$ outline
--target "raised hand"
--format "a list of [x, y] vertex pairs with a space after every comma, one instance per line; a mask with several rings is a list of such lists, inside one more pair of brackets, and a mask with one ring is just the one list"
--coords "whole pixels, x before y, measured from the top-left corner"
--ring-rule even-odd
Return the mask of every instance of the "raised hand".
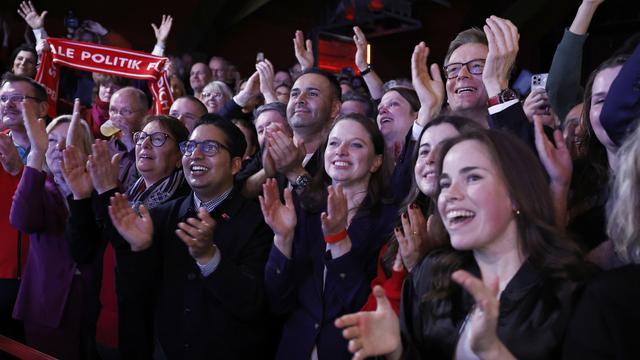
[[120, 153], [111, 156], [107, 141], [98, 139], [92, 146], [92, 155], [88, 156], [87, 170], [91, 177], [94, 186], [99, 195], [105, 192], [118, 187], [119, 162], [121, 157]]
[[347, 200], [342, 187], [343, 186], [339, 185], [332, 185], [328, 186], [327, 211], [321, 214], [321, 219], [322, 229], [325, 236], [339, 233], [347, 228], [348, 212]]
[[172, 27], [173, 19], [171, 15], [162, 15], [162, 19], [161, 24], [159, 27], [152, 23], [151, 23], [156, 39], [157, 39], [157, 43], [161, 44], [165, 44]]
[[139, 205], [139, 210], [140, 214], [137, 214], [130, 206], [126, 196], [117, 192], [111, 199], [111, 204], [108, 209], [113, 225], [120, 234], [130, 245], [133, 251], [141, 251], [146, 249], [151, 246], [153, 235], [153, 222], [149, 213], [144, 205]]
[[19, 104], [23, 117], [26, 130], [30, 143], [30, 151], [27, 157], [27, 165], [37, 170], [42, 170], [46, 153], [48, 146], [48, 136], [46, 132], [46, 126], [44, 120], [37, 117], [35, 106], [28, 105], [26, 101], [24, 101]]
[[353, 39], [356, 46], [355, 63], [359, 70], [360, 71], [364, 71], [368, 65], [366, 57], [367, 53], [367, 47], [368, 43], [366, 37], [362, 31], [358, 26], [353, 27], [354, 34]]
[[554, 138], [555, 146], [549, 140], [543, 130], [543, 123], [544, 119], [537, 115], [533, 116], [536, 149], [539, 155], [540, 160], [550, 178], [550, 189], [554, 205], [556, 220], [556, 224], [562, 228], [566, 227], [567, 211], [567, 202], [569, 191], [569, 187], [572, 175], [573, 165], [571, 153], [564, 140], [561, 129], [554, 129]]
[[[348, 208], [347, 199], [343, 191], [342, 185], [339, 184], [335, 186], [333, 185], [328, 186], [327, 210], [321, 214], [321, 222], [323, 233], [328, 244], [327, 248], [331, 251], [331, 255], [335, 259], [349, 252], [352, 247], [352, 242], [348, 235], [341, 239], [340, 233], [346, 230], [348, 225]], [[338, 235], [333, 242], [329, 242], [326, 237]]]
[[18, 13], [32, 29], [39, 29], [44, 27], [44, 21], [47, 11], [43, 11], [39, 16], [36, 10], [31, 1], [24, 1], [20, 3], [17, 11]]
[[412, 203], [401, 217], [401, 227], [395, 227], [394, 232], [395, 236], [399, 243], [398, 254], [401, 256], [402, 262], [407, 270], [411, 271], [429, 249], [435, 246], [429, 237], [430, 222], [425, 219], [422, 210], [416, 205]]
[[233, 98], [239, 106], [243, 107], [254, 97], [259, 94], [260, 90], [260, 79], [258, 71], [255, 71], [247, 81], [246, 87], [236, 95]]
[[9, 174], [13, 176], [17, 175], [19, 173], [23, 166], [21, 159], [12, 139], [11, 135], [2, 133], [0, 133], [0, 162], [4, 170]]
[[363, 311], [358, 313], [345, 315], [335, 320], [335, 326], [339, 328], [343, 329], [343, 337], [349, 341], [348, 346], [348, 350], [354, 354], [353, 359], [358, 360], [377, 355], [392, 355], [386, 358], [399, 358], [402, 350], [400, 338], [400, 329], [399, 320], [392, 308], [381, 286], [374, 286], [373, 293], [376, 298], [377, 306], [376, 310], [372, 312]]
[[538, 115], [534, 115], [535, 143], [537, 152], [542, 163], [550, 178], [552, 184], [566, 186], [568, 186], [571, 180], [573, 166], [570, 152], [567, 147], [560, 129], [554, 129], [554, 139], [555, 145], [548, 139], [543, 129], [543, 123], [544, 119]]
[[517, 28], [511, 21], [494, 16], [487, 18], [484, 30], [487, 37], [489, 50], [482, 75], [483, 81], [489, 97], [495, 96], [508, 87], [509, 78], [510, 72], [515, 62], [519, 48], [518, 42], [520, 36]]
[[77, 147], [81, 147], [84, 145], [82, 144], [83, 138], [82, 133], [84, 130], [81, 124], [81, 106], [79, 98], [75, 98], [72, 116], [69, 128], [67, 132], [66, 145], [73, 145]]
[[100, 36], [105, 36], [108, 32], [108, 30], [98, 22], [91, 20], [86, 20], [82, 23], [82, 27]]
[[259, 75], [260, 91], [263, 95], [265, 99], [265, 103], [277, 102], [278, 100], [273, 87], [274, 72], [274, 68], [271, 62], [267, 59], [256, 64], [256, 69]]
[[429, 53], [429, 49], [424, 42], [421, 42], [415, 46], [411, 61], [412, 67], [412, 83], [417, 93], [421, 106], [417, 120], [420, 125], [424, 126], [432, 119], [438, 115], [444, 101], [445, 89], [443, 80], [438, 65], [434, 63], [430, 68], [430, 74], [427, 68], [427, 62]]
[[259, 200], [261, 208], [265, 221], [274, 232], [274, 244], [286, 257], [291, 258], [295, 226], [297, 222], [297, 218], [290, 189], [285, 189], [284, 195], [285, 203], [283, 204], [280, 200], [277, 183], [275, 179], [267, 179], [263, 187], [263, 195], [259, 196]]
[[91, 177], [86, 170], [86, 166], [87, 162], [86, 155], [81, 152], [75, 145], [67, 145], [65, 149], [62, 153], [61, 171], [65, 181], [75, 200], [89, 198], [93, 190], [93, 185]]
[[213, 234], [216, 224], [216, 222], [204, 208], [200, 208], [197, 213], [198, 218], [190, 218], [183, 222], [177, 224], [176, 234], [187, 246], [190, 254], [199, 264], [203, 265], [209, 262], [215, 254], [216, 248], [213, 243]]
[[545, 119], [544, 122], [548, 124], [553, 122], [554, 117], [551, 113], [551, 109], [547, 93], [544, 88], [537, 88], [532, 90], [526, 98], [523, 105], [523, 109], [526, 115], [530, 122], [533, 122], [533, 116], [538, 115]]
[[303, 31], [297, 30], [295, 34], [294, 40], [293, 38], [295, 55], [302, 68], [303, 71], [313, 67], [315, 58], [313, 52], [312, 41], [308, 39], [305, 42]]
[[451, 277], [455, 282], [459, 284], [472, 295], [475, 301], [475, 307], [468, 324], [471, 350], [481, 359], [491, 358], [502, 359], [515, 359], [498, 337], [496, 329], [499, 312], [498, 287], [498, 283], [497, 279], [491, 288], [487, 287], [482, 281], [464, 270], [458, 270], [453, 273]]

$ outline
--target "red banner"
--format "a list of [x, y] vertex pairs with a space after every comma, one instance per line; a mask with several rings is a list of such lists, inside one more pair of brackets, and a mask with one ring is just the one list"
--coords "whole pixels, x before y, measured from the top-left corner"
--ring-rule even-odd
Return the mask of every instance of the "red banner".
[[156, 114], [168, 112], [173, 100], [170, 89], [168, 78], [165, 69], [166, 57], [161, 57], [142, 52], [113, 47], [58, 38], [47, 38], [51, 51], [44, 51], [36, 78], [47, 90], [49, 105], [49, 116], [56, 117], [56, 105], [58, 97], [59, 66], [65, 66], [82, 70], [135, 79], [148, 80], [148, 84], [154, 99], [154, 110]]

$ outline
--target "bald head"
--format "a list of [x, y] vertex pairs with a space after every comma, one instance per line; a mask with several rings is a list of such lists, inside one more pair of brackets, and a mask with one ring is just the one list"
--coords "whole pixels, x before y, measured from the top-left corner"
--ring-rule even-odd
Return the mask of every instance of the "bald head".
[[134, 87], [125, 87], [115, 92], [110, 100], [109, 111], [110, 119], [116, 127], [126, 133], [132, 133], [141, 130], [142, 121], [148, 110], [148, 103], [147, 98], [144, 92]]

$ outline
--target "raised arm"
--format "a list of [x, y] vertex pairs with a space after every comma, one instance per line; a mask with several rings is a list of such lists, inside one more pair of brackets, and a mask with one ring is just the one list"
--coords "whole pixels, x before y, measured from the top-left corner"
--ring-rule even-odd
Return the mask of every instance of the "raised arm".
[[381, 99], [384, 93], [383, 87], [384, 83], [367, 62], [367, 48], [368, 42], [363, 32], [359, 27], [355, 26], [353, 29], [354, 33], [353, 39], [356, 46], [355, 63], [361, 73], [373, 100], [377, 100]]
[[570, 110], [575, 104], [579, 103], [580, 83], [582, 68], [583, 45], [587, 37], [587, 31], [592, 18], [598, 7], [604, 0], [583, 0], [569, 29], [566, 30], [561, 41], [556, 49], [549, 72], [546, 87], [551, 105], [562, 122]]
[[265, 100], [265, 104], [279, 101], [278, 100], [275, 91], [273, 87], [274, 69], [272, 63], [268, 59], [264, 59], [266, 60], [256, 63], [256, 69], [259, 75], [260, 87], [260, 91], [263, 95]]
[[156, 23], [151, 23], [156, 39], [156, 43], [152, 52], [153, 55], [164, 56], [166, 45], [166, 41], [170, 33], [172, 26], [173, 19], [171, 15], [162, 15], [161, 23], [159, 27], [154, 24]]

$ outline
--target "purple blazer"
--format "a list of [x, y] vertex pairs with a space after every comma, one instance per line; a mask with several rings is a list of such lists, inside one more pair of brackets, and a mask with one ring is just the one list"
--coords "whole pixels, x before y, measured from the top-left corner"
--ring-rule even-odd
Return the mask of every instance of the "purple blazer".
[[76, 265], [71, 256], [69, 245], [65, 232], [68, 215], [66, 201], [54, 181], [43, 172], [25, 166], [24, 171], [13, 200], [10, 215], [10, 223], [19, 230], [30, 234], [30, 248], [13, 314], [14, 318], [29, 322], [33, 322], [56, 328], [60, 323], [76, 269]]

